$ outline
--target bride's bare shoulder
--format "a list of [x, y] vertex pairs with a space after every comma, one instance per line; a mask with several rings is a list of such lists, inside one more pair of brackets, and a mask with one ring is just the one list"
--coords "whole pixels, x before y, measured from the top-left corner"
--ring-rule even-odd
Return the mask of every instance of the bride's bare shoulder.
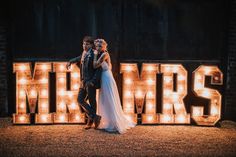
[[107, 58], [111, 57], [110, 56], [108, 52], [104, 52], [104, 56]]

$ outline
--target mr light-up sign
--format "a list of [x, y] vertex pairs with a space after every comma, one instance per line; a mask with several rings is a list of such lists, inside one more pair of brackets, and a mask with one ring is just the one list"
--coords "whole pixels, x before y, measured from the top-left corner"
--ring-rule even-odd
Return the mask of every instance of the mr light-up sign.
[[[223, 74], [217, 66], [205, 65], [200, 65], [192, 74], [192, 89], [196, 97], [201, 97], [209, 100], [208, 109], [209, 113], [204, 116], [204, 108], [203, 104], [191, 104], [191, 113], [187, 113], [183, 99], [184, 99], [187, 94], [187, 70], [180, 64], [169, 64], [147, 63], [143, 63], [140, 74], [136, 63], [120, 63], [120, 73], [122, 73], [122, 94], [121, 98], [123, 110], [127, 117], [137, 123], [138, 114], [141, 114], [141, 124], [190, 124], [190, 117], [195, 121], [197, 125], [208, 125], [213, 126], [218, 122], [221, 116], [221, 94], [215, 89], [205, 87], [205, 82], [206, 76], [211, 77], [211, 85], [222, 85], [223, 81]], [[41, 124], [66, 123], [85, 123], [85, 115], [81, 110], [77, 101], [78, 92], [80, 83], [80, 70], [75, 64], [69, 69], [66, 68], [66, 62], [36, 62], [34, 69], [31, 69], [31, 62], [25, 63], [14, 63], [13, 68], [16, 75], [16, 112], [13, 116], [13, 124], [30, 124], [32, 116], [34, 116], [34, 124]], [[51, 114], [49, 110], [50, 106], [49, 72], [54, 72], [56, 75], [56, 112]], [[156, 75], [162, 73], [162, 105], [157, 107], [156, 88], [157, 84]], [[70, 72], [70, 84], [71, 90], [67, 91], [67, 73]], [[161, 113], [157, 113], [156, 108], [161, 107], [162, 109]], [[29, 108], [29, 113], [27, 112], [27, 108]]]

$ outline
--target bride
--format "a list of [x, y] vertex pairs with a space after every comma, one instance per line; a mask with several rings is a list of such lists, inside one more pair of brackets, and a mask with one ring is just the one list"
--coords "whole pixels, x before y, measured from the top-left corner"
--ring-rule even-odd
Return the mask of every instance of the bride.
[[[107, 44], [105, 40], [103, 39], [96, 39], [94, 43], [95, 43], [96, 50], [94, 51], [95, 55], [94, 56], [94, 60], [93, 64], [94, 68], [98, 68], [100, 66], [102, 67], [101, 82], [101, 87], [99, 93], [98, 103], [97, 110], [98, 114], [102, 117], [99, 127], [100, 129], [104, 129], [109, 132], [114, 132], [118, 131], [120, 133], [124, 133], [128, 129], [135, 126], [135, 124], [127, 119], [122, 109], [119, 95], [116, 83], [113, 77], [113, 75], [111, 69], [112, 67], [110, 58], [109, 54], [107, 50]], [[103, 54], [98, 58], [96, 56], [101, 53]]]

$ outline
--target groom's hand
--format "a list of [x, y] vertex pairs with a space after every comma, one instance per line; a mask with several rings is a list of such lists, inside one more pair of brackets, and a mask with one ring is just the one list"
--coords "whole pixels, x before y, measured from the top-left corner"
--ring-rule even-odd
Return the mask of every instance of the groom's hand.
[[86, 87], [93, 87], [94, 85], [95, 84], [91, 81], [87, 81], [89, 82], [86, 82]]
[[66, 66], [66, 67], [68, 71], [71, 65], [71, 62], [68, 62]]

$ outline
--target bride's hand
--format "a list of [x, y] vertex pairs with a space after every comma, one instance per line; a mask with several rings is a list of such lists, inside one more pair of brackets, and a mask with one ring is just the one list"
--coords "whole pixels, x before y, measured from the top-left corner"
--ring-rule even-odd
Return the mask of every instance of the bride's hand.
[[96, 50], [94, 50], [94, 54], [97, 55], [98, 53], [98, 51]]

